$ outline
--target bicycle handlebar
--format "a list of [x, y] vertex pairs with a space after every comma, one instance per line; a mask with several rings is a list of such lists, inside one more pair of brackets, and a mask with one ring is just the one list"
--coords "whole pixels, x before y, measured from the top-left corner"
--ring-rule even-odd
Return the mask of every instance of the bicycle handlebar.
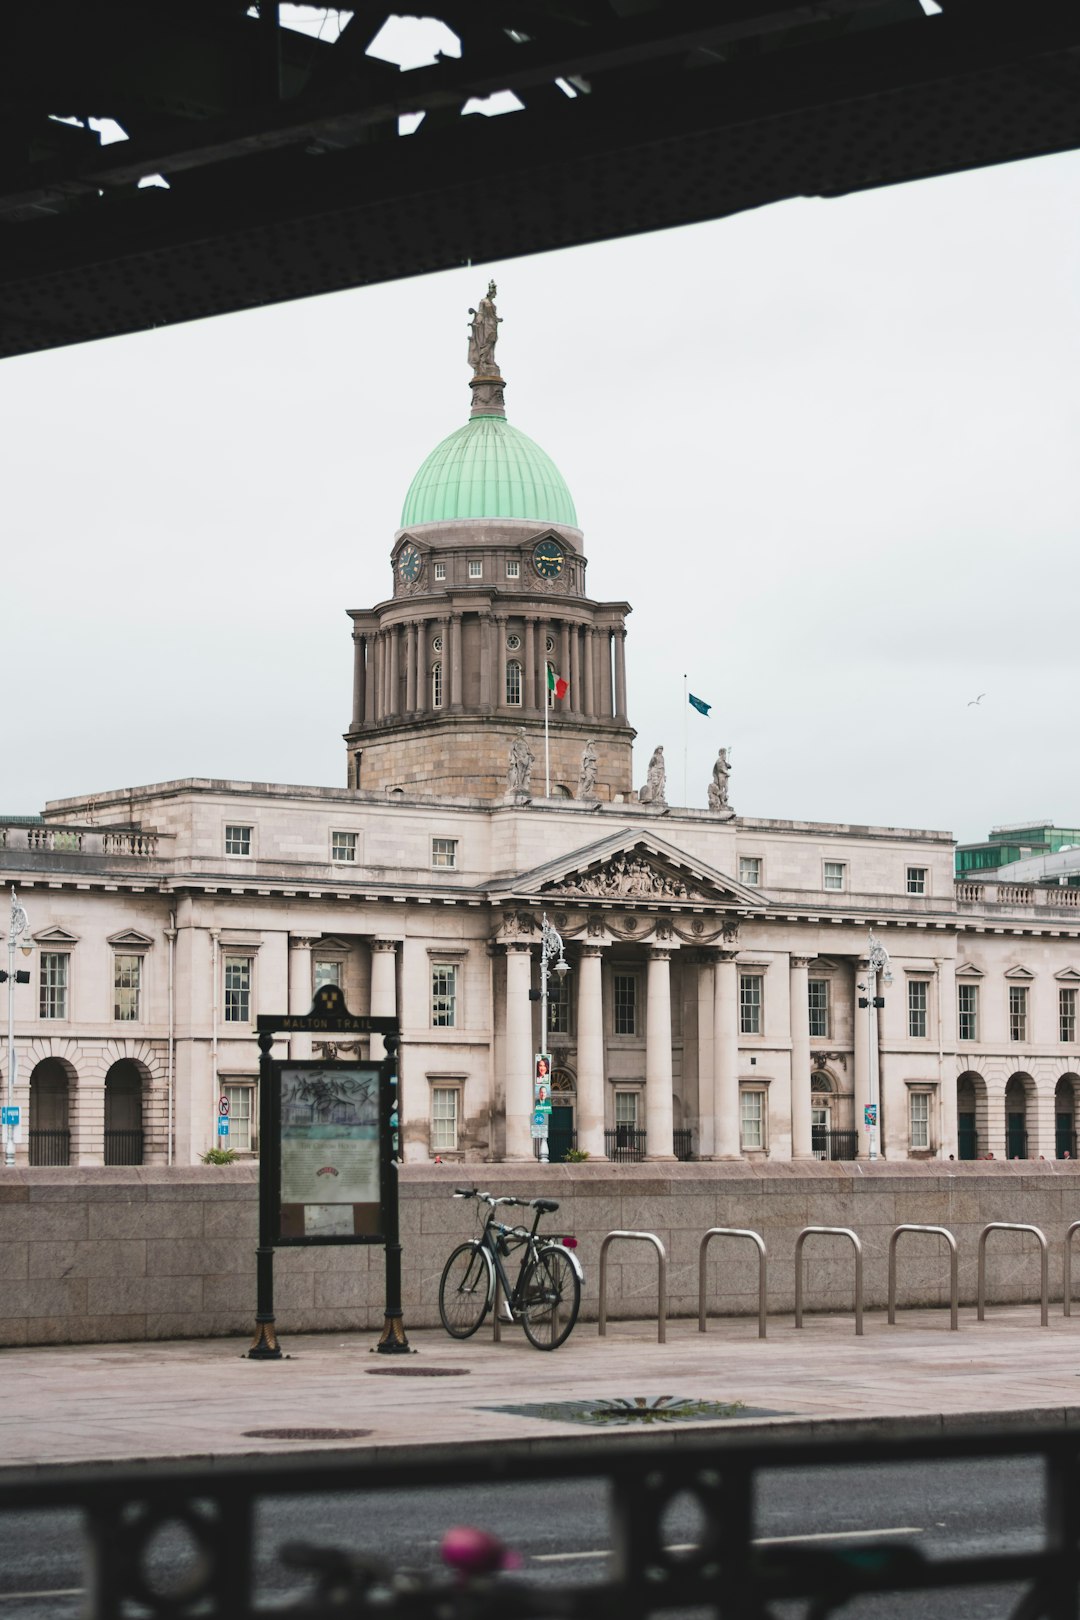
[[456, 1198], [474, 1198], [487, 1203], [493, 1208], [502, 1205], [511, 1206], [528, 1207], [528, 1201], [509, 1196], [495, 1197], [486, 1192], [481, 1192], [476, 1188], [459, 1188], [454, 1189], [452, 1196]]

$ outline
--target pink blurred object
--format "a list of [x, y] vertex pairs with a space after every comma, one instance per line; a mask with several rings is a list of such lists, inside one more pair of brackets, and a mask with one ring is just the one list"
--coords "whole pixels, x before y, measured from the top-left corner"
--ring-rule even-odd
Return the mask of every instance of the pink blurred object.
[[522, 1564], [521, 1556], [509, 1548], [496, 1537], [480, 1529], [469, 1526], [455, 1526], [444, 1534], [440, 1549], [443, 1562], [463, 1576], [488, 1575], [502, 1570], [520, 1568]]

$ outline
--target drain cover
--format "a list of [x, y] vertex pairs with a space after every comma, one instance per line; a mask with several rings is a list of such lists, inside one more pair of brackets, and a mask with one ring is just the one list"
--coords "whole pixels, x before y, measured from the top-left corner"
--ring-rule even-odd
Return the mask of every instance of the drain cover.
[[691, 1422], [720, 1422], [749, 1418], [787, 1415], [771, 1409], [749, 1407], [738, 1401], [722, 1402], [675, 1396], [655, 1397], [606, 1398], [496, 1407], [487, 1409], [529, 1417], [590, 1426], [635, 1426]]
[[373, 1432], [369, 1429], [354, 1429], [319, 1427], [277, 1427], [243, 1432], [243, 1437], [274, 1440], [342, 1440], [364, 1438]]
[[401, 1364], [399, 1365], [383, 1365], [365, 1369], [370, 1375], [389, 1375], [411, 1377], [440, 1377], [463, 1376], [470, 1373], [472, 1369], [435, 1366], [419, 1366], [411, 1364]]

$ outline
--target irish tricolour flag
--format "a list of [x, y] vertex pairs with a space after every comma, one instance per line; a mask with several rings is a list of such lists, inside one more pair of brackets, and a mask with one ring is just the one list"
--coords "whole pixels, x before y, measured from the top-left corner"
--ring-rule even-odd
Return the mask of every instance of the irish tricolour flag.
[[556, 675], [552, 666], [547, 665], [547, 683], [549, 691], [553, 692], [556, 699], [563, 699], [568, 692], [569, 686], [568, 680]]

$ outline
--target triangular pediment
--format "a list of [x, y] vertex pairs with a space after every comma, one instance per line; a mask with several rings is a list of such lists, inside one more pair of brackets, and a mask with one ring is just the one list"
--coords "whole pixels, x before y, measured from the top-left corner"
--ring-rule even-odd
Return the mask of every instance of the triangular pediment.
[[1076, 984], [1080, 983], [1080, 972], [1070, 965], [1054, 974], [1055, 979], [1066, 984]]
[[957, 965], [954, 977], [968, 981], [982, 979], [984, 976], [983, 971], [973, 964], [966, 961]]
[[78, 942], [78, 937], [73, 935], [61, 927], [57, 926], [43, 931], [34, 933], [33, 938], [38, 944], [55, 945], [72, 945]]
[[1005, 971], [1005, 975], [1006, 980], [1028, 982], [1033, 981], [1034, 977], [1033, 973], [1020, 963]]
[[151, 937], [133, 929], [129, 929], [118, 933], [108, 936], [107, 943], [114, 947], [126, 947], [136, 949], [146, 949], [153, 945], [154, 941]]
[[769, 908], [761, 893], [702, 863], [654, 835], [626, 830], [489, 887], [491, 897], [550, 899], [564, 903], [635, 904], [672, 906], [713, 906], [762, 913]]

